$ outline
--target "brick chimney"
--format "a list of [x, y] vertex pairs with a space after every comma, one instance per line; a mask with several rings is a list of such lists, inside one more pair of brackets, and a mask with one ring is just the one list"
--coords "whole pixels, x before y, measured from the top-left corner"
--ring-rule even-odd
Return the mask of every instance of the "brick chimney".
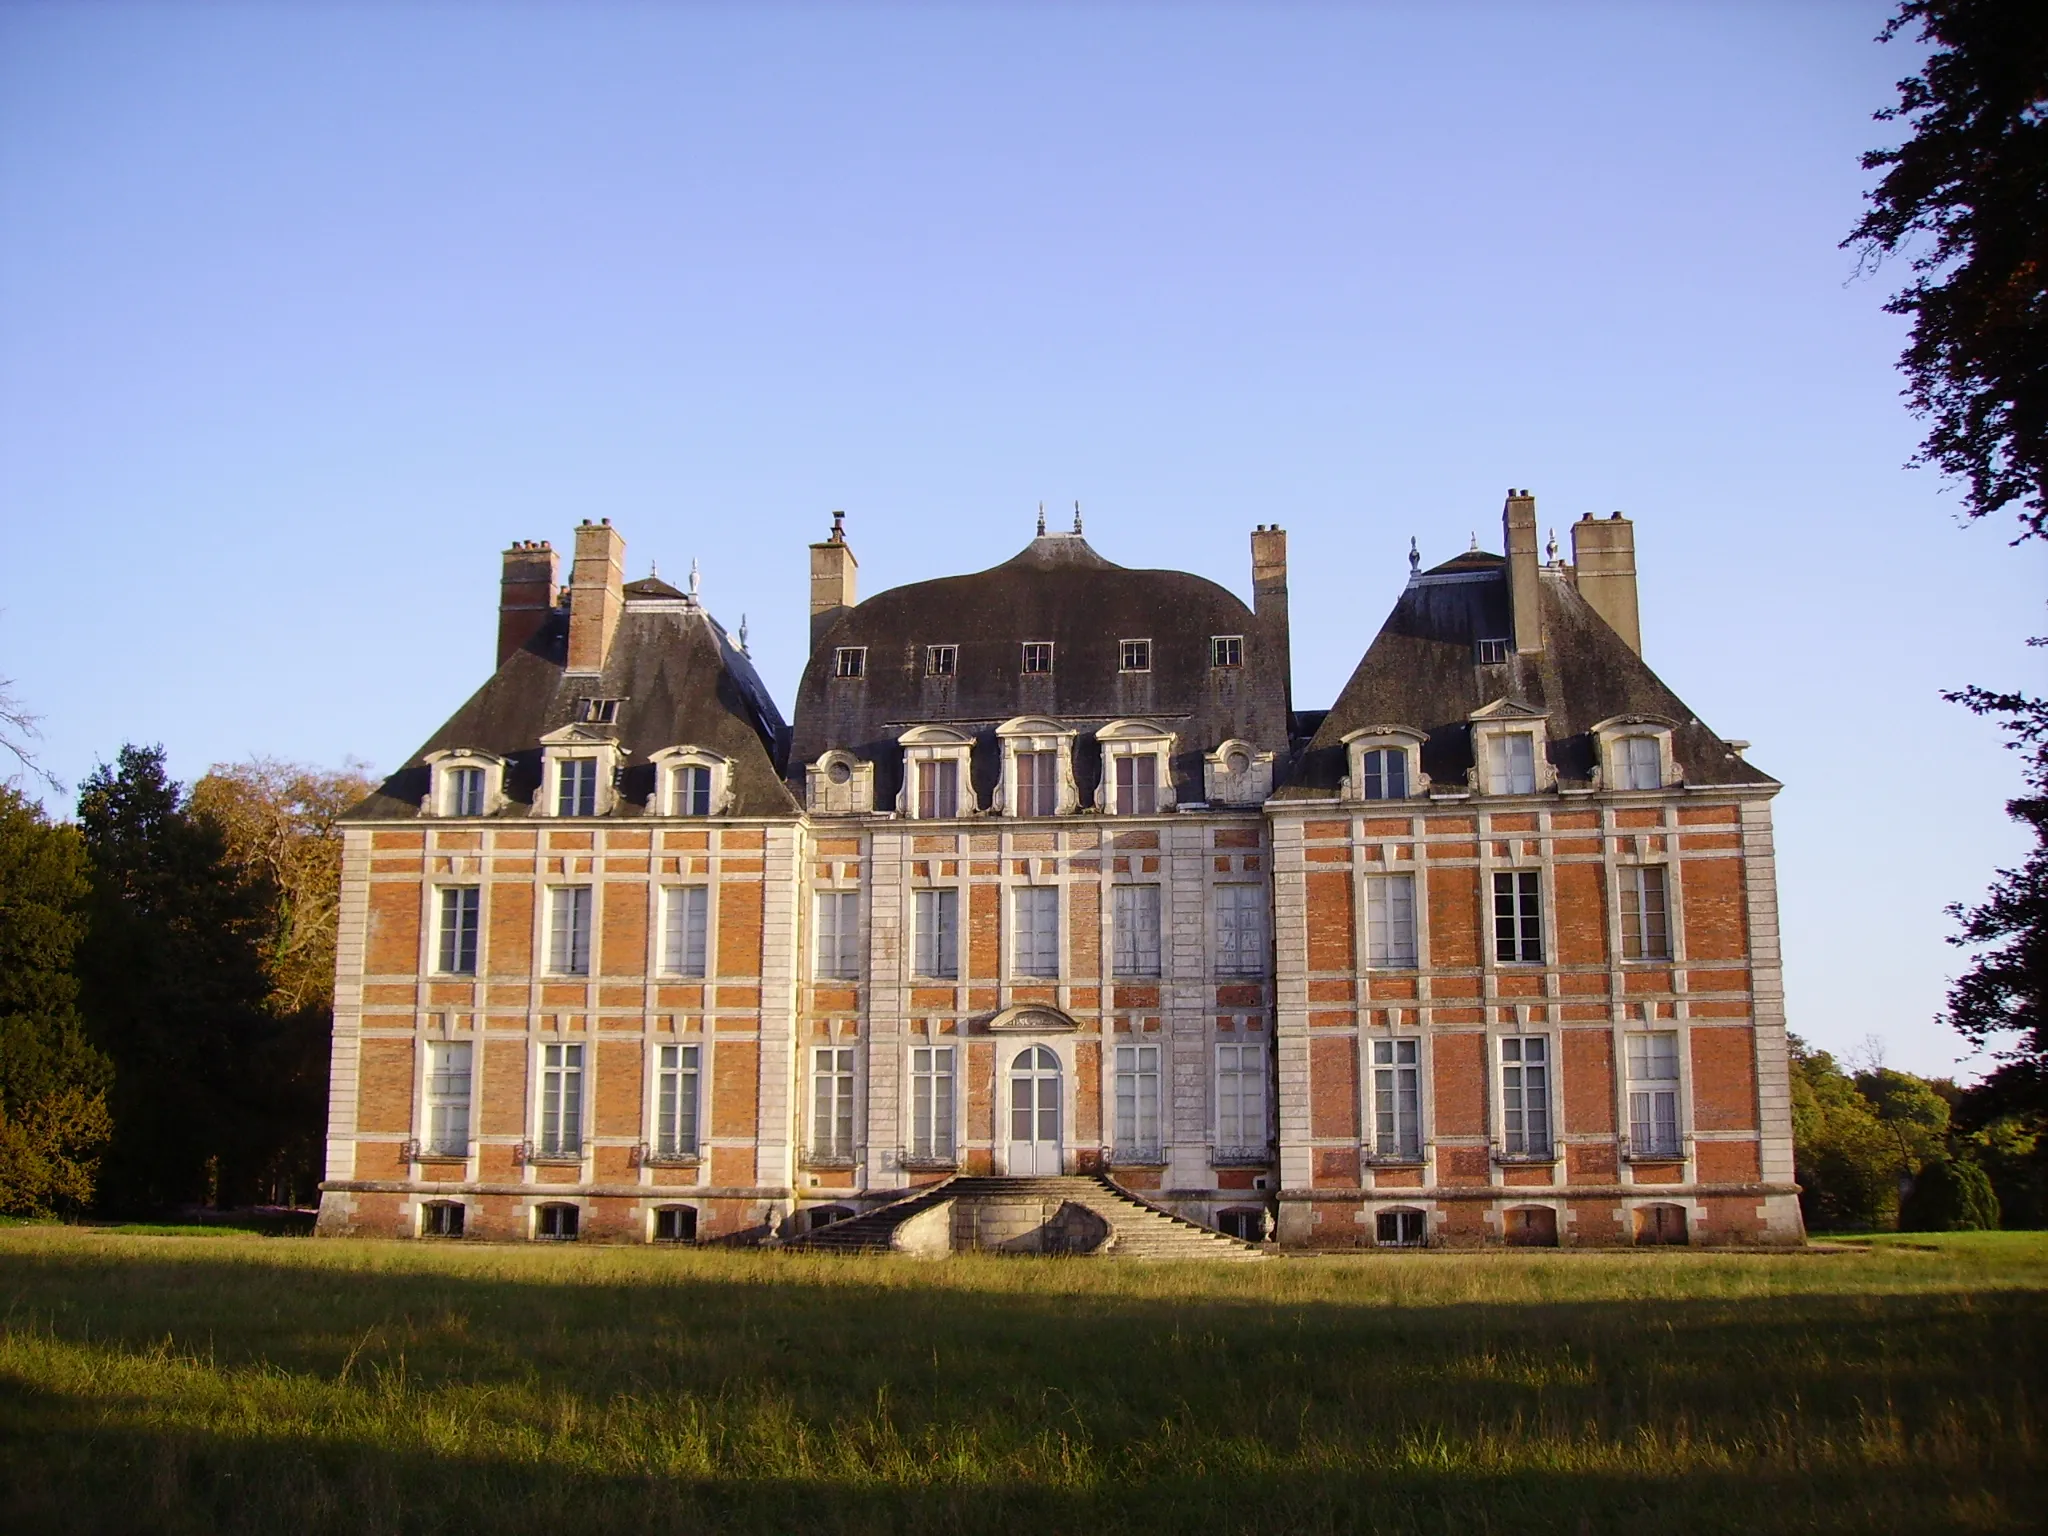
[[1278, 524], [1257, 526], [1251, 536], [1254, 611], [1266, 643], [1277, 651], [1284, 694], [1281, 706], [1291, 715], [1291, 646], [1287, 576], [1287, 534]]
[[518, 541], [503, 553], [500, 614], [497, 645], [497, 665], [501, 667], [534, 636], [554, 609], [558, 592], [558, 557], [546, 541]]
[[1540, 614], [1540, 563], [1535, 499], [1530, 491], [1509, 489], [1504, 507], [1503, 520], [1514, 643], [1518, 654], [1539, 653], [1543, 648]]
[[1572, 525], [1571, 533], [1576, 586], [1581, 595], [1639, 656], [1641, 649], [1633, 523], [1617, 510], [1608, 520], [1596, 520], [1591, 512]]
[[814, 647], [841, 615], [856, 603], [857, 562], [845, 538], [842, 511], [834, 511], [832, 528], [826, 540], [811, 545], [810, 636]]
[[576, 530], [575, 554], [570, 577], [570, 609], [567, 672], [591, 674], [602, 672], [623, 606], [623, 539], [605, 519], [595, 524], [586, 519]]

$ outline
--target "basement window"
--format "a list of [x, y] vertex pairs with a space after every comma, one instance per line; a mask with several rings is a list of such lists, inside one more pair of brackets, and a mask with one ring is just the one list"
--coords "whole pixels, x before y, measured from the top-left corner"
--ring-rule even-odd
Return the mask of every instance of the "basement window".
[[1509, 641], [1504, 638], [1489, 638], [1476, 640], [1476, 662], [1481, 665], [1505, 664], [1509, 658]]
[[425, 1237], [458, 1238], [464, 1236], [466, 1211], [463, 1203], [448, 1201], [434, 1201], [424, 1204], [421, 1217], [421, 1235]]
[[558, 1203], [541, 1205], [536, 1213], [535, 1237], [538, 1241], [575, 1241], [579, 1235], [580, 1221], [580, 1209], [573, 1204]]
[[687, 1206], [659, 1207], [654, 1214], [654, 1242], [679, 1243], [694, 1242], [697, 1234], [697, 1210]]
[[1022, 646], [1022, 671], [1027, 674], [1051, 674], [1053, 667], [1053, 644], [1049, 642], [1025, 642]]
[[1211, 668], [1228, 669], [1241, 667], [1243, 663], [1243, 638], [1239, 636], [1213, 636], [1211, 640]]
[[835, 651], [835, 676], [839, 678], [856, 679], [864, 677], [865, 673], [866, 647], [841, 647]]
[[951, 677], [957, 674], [957, 644], [930, 645], [926, 649], [926, 676]]
[[1424, 1211], [1412, 1209], [1394, 1209], [1379, 1212], [1375, 1219], [1376, 1243], [1381, 1246], [1420, 1247], [1426, 1244], [1427, 1220]]

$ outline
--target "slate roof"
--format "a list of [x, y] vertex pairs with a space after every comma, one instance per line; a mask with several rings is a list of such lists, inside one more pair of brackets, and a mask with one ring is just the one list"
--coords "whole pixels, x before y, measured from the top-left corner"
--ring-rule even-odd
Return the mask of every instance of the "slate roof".
[[618, 817], [643, 816], [655, 787], [650, 755], [666, 747], [687, 744], [709, 748], [732, 759], [733, 816], [793, 815], [798, 807], [782, 782], [778, 763], [787, 728], [751, 662], [707, 612], [655, 578], [631, 582], [602, 676], [565, 676], [567, 614], [560, 609], [373, 794], [350, 811], [349, 820], [392, 820], [416, 818], [428, 787], [427, 753], [462, 746], [508, 758], [506, 817], [526, 817], [541, 779], [541, 737], [574, 721], [580, 697], [620, 698], [616, 725], [585, 725], [582, 730], [618, 740], [625, 750]]
[[[1083, 804], [1090, 803], [1099, 780], [1099, 755], [1085, 746], [1095, 727], [1120, 718], [1151, 719], [1177, 732], [1174, 778], [1181, 798], [1199, 800], [1203, 793], [1202, 754], [1233, 737], [1285, 758], [1288, 744], [1282, 650], [1245, 603], [1215, 582], [1184, 572], [1125, 568], [1104, 558], [1079, 534], [1043, 534], [1006, 562], [981, 572], [920, 582], [888, 590], [853, 607], [816, 643], [798, 693], [788, 764], [793, 785], [824, 751], [843, 747], [876, 764], [876, 805], [891, 805], [901, 782], [900, 733], [916, 723], [946, 723], [976, 735], [971, 776], [981, 803], [988, 804], [1001, 764], [993, 727], [1016, 716], [1046, 716], [1081, 731], [1074, 764]], [[1244, 637], [1242, 668], [1212, 669], [1210, 638], [1230, 635]], [[1022, 644], [1048, 640], [1056, 647], [1050, 676], [1022, 672]], [[1122, 673], [1119, 646], [1125, 638], [1151, 641], [1151, 671]], [[957, 645], [957, 669], [952, 677], [927, 676], [925, 647]], [[836, 677], [835, 652], [842, 647], [866, 647], [864, 677]]]
[[[1514, 654], [1505, 559], [1472, 550], [1410, 581], [1341, 695], [1320, 724], [1276, 799], [1335, 795], [1346, 770], [1345, 735], [1382, 724], [1404, 725], [1427, 733], [1421, 766], [1438, 788], [1463, 788], [1473, 761], [1468, 716], [1500, 698], [1548, 712], [1549, 755], [1561, 781], [1586, 781], [1597, 758], [1592, 726], [1622, 714], [1651, 715], [1674, 721], [1673, 753], [1688, 784], [1773, 786], [1778, 782], [1731, 751], [1583, 599], [1560, 570], [1545, 567], [1539, 581], [1544, 649], [1531, 657]], [[1476, 641], [1506, 638], [1510, 657], [1502, 664], [1478, 665]]]

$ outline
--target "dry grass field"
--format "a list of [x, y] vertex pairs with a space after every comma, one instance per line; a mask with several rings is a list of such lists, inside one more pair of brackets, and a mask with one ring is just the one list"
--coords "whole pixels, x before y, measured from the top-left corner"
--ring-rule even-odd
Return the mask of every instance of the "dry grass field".
[[0, 1522], [8, 1532], [1271, 1532], [1884, 1532], [2041, 1530], [2048, 1505], [2040, 1417], [2048, 1403], [2048, 1237], [1971, 1234], [1800, 1254], [1572, 1253], [1400, 1254], [1195, 1268], [990, 1258], [939, 1264], [730, 1252], [432, 1245], [10, 1227], [0, 1233]]

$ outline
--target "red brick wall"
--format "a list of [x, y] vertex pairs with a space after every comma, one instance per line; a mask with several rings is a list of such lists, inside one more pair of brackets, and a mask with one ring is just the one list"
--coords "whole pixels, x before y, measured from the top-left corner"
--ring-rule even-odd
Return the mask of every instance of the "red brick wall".
[[370, 885], [365, 969], [368, 974], [414, 974], [419, 968], [421, 886], [416, 883], [381, 882]]
[[1439, 1035], [1433, 1043], [1434, 1111], [1434, 1131], [1440, 1135], [1479, 1135], [1487, 1131], [1484, 1094], [1485, 1078], [1484, 1039], [1478, 1034]]
[[1348, 1038], [1319, 1038], [1310, 1042], [1311, 1100], [1311, 1135], [1317, 1137], [1357, 1137], [1359, 1133], [1359, 1089], [1355, 1040]]
[[1682, 867], [1682, 883], [1686, 954], [1693, 961], [1738, 960], [1747, 958], [1747, 942], [1742, 860], [1724, 858], [1685, 860]]
[[1429, 961], [1440, 968], [1479, 965], [1482, 924], [1477, 869], [1436, 867], [1429, 868], [1426, 880], [1429, 915]]
[[601, 968], [605, 975], [640, 976], [645, 974], [647, 959], [647, 886], [637, 881], [630, 883], [610, 882], [603, 887], [604, 897]]
[[532, 968], [533, 889], [527, 885], [498, 882], [491, 886], [488, 901], [490, 912], [486, 953], [481, 959], [491, 974], [529, 973]]
[[361, 1131], [407, 1133], [412, 1130], [414, 1052], [413, 1039], [370, 1038], [362, 1041], [358, 1101], [358, 1127]]
[[1311, 873], [1305, 876], [1306, 890], [1308, 968], [1312, 971], [1350, 970], [1356, 963], [1352, 902], [1352, 882], [1348, 873]]
[[524, 1088], [526, 1084], [527, 1052], [523, 1040], [495, 1038], [484, 1043], [479, 1118], [480, 1133], [487, 1135], [523, 1135], [525, 1130]]
[[721, 1137], [754, 1136], [757, 1130], [759, 1061], [759, 1046], [756, 1042], [721, 1040], [713, 1054], [713, 1088], [711, 1108], [711, 1135]]
[[969, 891], [969, 976], [978, 979], [993, 979], [999, 974], [1000, 912], [1000, 888], [993, 884], [974, 884]]
[[763, 947], [763, 888], [759, 883], [727, 881], [718, 887], [718, 975], [722, 977], [749, 977], [758, 975]]
[[600, 1041], [596, 1050], [597, 1077], [594, 1096], [596, 1132], [598, 1136], [628, 1136], [638, 1134], [641, 1129], [642, 1090], [641, 1077], [643, 1054], [638, 1041]]
[[1603, 1031], [1575, 1029], [1562, 1031], [1564, 1110], [1566, 1128], [1572, 1133], [1614, 1131], [1614, 1066], [1611, 1034]]
[[1703, 1028], [1696, 1025], [1691, 1032], [1693, 1123], [1698, 1130], [1744, 1130], [1757, 1128], [1753, 1031], [1748, 1028]]
[[1606, 920], [1603, 866], [1592, 864], [1560, 863], [1554, 869], [1558, 960], [1567, 965], [1601, 964], [1606, 961]]

